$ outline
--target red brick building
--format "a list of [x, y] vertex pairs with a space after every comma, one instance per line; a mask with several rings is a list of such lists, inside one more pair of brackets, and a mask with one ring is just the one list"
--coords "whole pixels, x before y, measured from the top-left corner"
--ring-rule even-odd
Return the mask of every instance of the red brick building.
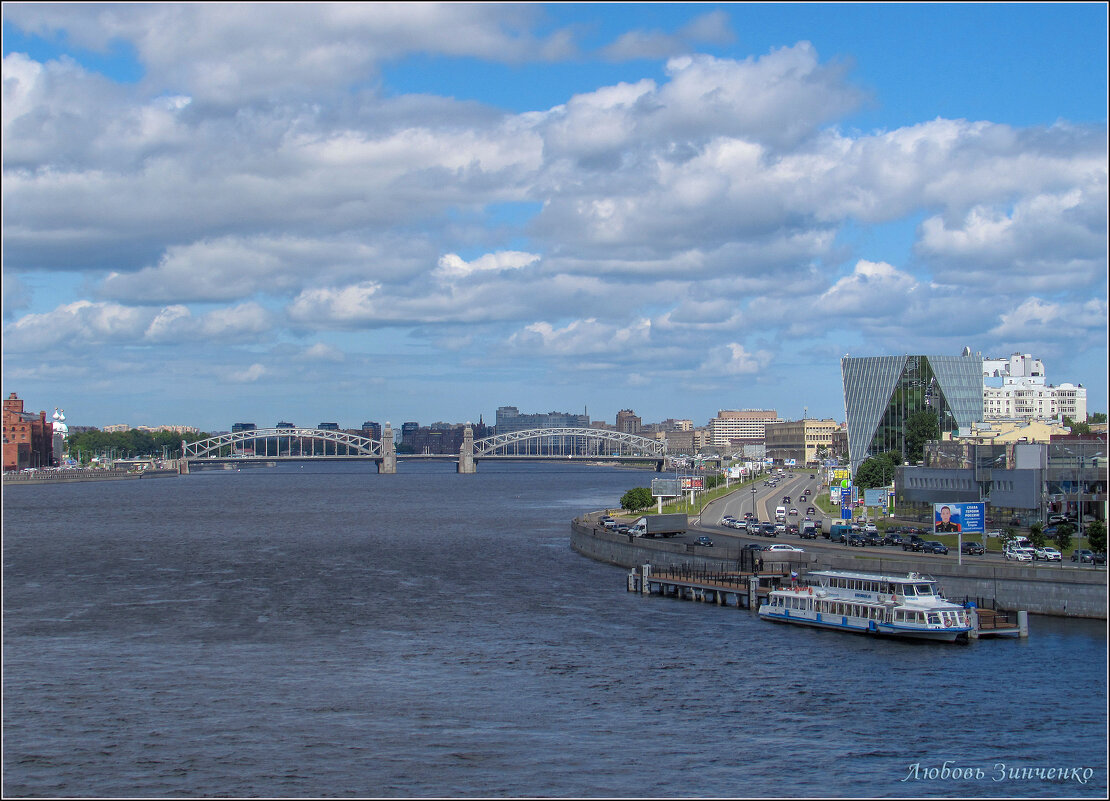
[[48, 421], [45, 410], [36, 414], [24, 412], [24, 403], [13, 391], [8, 398], [3, 400], [3, 471], [18, 470], [30, 467], [41, 468], [53, 465], [53, 421]]

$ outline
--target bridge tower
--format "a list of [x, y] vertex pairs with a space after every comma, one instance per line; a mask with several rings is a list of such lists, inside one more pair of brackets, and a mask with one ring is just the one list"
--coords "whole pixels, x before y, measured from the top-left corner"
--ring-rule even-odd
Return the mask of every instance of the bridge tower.
[[381, 444], [382, 458], [379, 464], [379, 473], [388, 474], [396, 474], [397, 470], [397, 459], [394, 440], [391, 425], [387, 422], [383, 428], [382, 433]]
[[472, 427], [468, 424], [464, 429], [464, 434], [457, 465], [457, 472], [461, 474], [472, 474], [476, 472], [476, 464], [474, 456], [474, 440]]

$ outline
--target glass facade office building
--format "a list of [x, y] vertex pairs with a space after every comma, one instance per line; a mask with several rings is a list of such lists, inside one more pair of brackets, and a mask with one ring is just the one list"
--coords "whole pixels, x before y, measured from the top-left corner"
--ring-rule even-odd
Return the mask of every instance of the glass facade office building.
[[907, 420], [918, 411], [929, 410], [936, 412], [941, 432], [968, 431], [972, 424], [983, 420], [983, 395], [982, 356], [965, 350], [964, 355], [954, 357], [938, 356], [918, 356], [844, 357], [841, 361], [850, 464], [853, 475], [861, 463], [871, 456], [890, 451], [906, 454], [904, 433]]

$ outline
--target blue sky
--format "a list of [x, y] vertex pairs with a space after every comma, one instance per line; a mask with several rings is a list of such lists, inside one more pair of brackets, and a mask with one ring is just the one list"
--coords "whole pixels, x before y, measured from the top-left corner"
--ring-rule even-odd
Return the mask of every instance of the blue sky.
[[720, 409], [758, 408], [844, 419], [839, 357], [900, 353], [957, 354], [965, 345], [990, 357], [1026, 352], [1045, 361], [1050, 383], [1082, 383], [1092, 411], [1106, 411], [1107, 25], [1105, 4], [319, 4], [7, 4], [3, 6], [4, 387], [36, 409], [61, 406], [72, 425], [185, 423], [216, 431], [241, 420], [259, 423], [491, 421], [501, 404], [527, 412], [584, 410], [610, 423], [626, 407], [648, 422], [681, 417], [702, 425]]

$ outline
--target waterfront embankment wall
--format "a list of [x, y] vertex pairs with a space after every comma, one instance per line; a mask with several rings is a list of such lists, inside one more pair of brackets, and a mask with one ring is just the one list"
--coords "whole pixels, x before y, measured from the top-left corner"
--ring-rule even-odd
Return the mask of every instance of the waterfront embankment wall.
[[[918, 558], [907, 552], [887, 554], [877, 550], [851, 554], [816, 549], [782, 558], [784, 564], [801, 573], [822, 569], [839, 569], [896, 575], [917, 572], [929, 575], [938, 580], [945, 596], [955, 601], [966, 597], [992, 599], [998, 608], [1048, 615], [1107, 619], [1107, 570], [1101, 567], [1074, 568], [1048, 565], [1022, 566], [985, 562], [970, 562], [966, 556], [962, 565], [953, 560]], [[572, 522], [571, 543], [573, 550], [589, 558], [631, 569], [647, 563], [661, 567], [685, 565], [712, 570], [735, 569], [736, 560], [706, 556], [703, 549], [691, 553], [683, 542], [645, 540], [605, 531], [583, 518]]]
[[74, 469], [72, 470], [46, 470], [30, 472], [7, 473], [3, 475], [3, 485], [6, 486], [97, 481], [128, 480], [144, 478], [175, 477], [179, 474], [176, 469], [155, 469], [142, 471], [116, 470], [92, 470]]

